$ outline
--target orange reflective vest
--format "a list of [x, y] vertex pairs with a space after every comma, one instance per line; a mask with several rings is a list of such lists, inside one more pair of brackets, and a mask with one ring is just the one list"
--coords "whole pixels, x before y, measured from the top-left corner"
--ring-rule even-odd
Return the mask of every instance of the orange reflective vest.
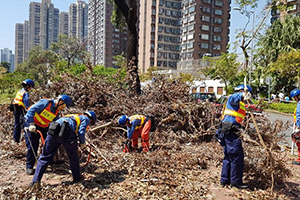
[[297, 106], [294, 111], [293, 120], [294, 118], [294, 124], [296, 124], [296, 116]]
[[137, 119], [141, 120], [141, 121], [140, 125], [135, 127], [135, 130], [142, 128], [146, 119], [147, 118], [143, 115], [134, 115], [130, 117], [130, 124], [133, 120]]
[[50, 110], [52, 104], [54, 104], [50, 102], [48, 106], [40, 113], [35, 113], [34, 118], [34, 123], [39, 126], [44, 128], [48, 127], [50, 122], [52, 122], [55, 117], [57, 116], [59, 111], [57, 109], [55, 113], [52, 113]]
[[238, 111], [237, 111], [230, 109], [227, 108], [227, 102], [226, 100], [224, 107], [223, 106], [222, 119], [226, 116], [224, 115], [227, 115], [234, 116], [236, 120], [238, 123], [242, 123], [243, 119], [244, 120], [246, 113], [245, 105], [241, 100], [239, 103], [239, 107]]
[[22, 90], [18, 91], [15, 98], [13, 102], [13, 104], [16, 104], [25, 108], [26, 110], [26, 108], [23, 102], [23, 97], [26, 92], [25, 90], [21, 91]]

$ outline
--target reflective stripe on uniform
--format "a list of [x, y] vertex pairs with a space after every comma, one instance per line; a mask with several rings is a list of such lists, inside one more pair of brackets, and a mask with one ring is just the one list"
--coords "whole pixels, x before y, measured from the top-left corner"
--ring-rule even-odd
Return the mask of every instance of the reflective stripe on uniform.
[[23, 102], [23, 95], [27, 92], [25, 90], [21, 91], [22, 90], [18, 91], [15, 98], [13, 102], [13, 104], [18, 104], [16, 105], [23, 106], [25, 109], [25, 106]]
[[244, 120], [246, 113], [245, 105], [241, 100], [239, 103], [239, 107], [238, 111], [230, 109], [227, 109], [227, 102], [226, 102], [224, 107], [223, 110], [222, 119], [226, 116], [224, 115], [229, 115], [235, 117], [237, 122], [240, 123]]
[[43, 110], [42, 111], [41, 113], [35, 113], [34, 118], [34, 120], [35, 124], [41, 127], [48, 127], [49, 123], [52, 122], [57, 115], [59, 111], [57, 109], [55, 113], [52, 113], [50, 110], [52, 103], [50, 102], [48, 106]]
[[294, 111], [293, 120], [294, 118], [294, 125], [296, 122], [296, 116], [297, 106]]
[[78, 133], [79, 126], [81, 122], [80, 118], [78, 114], [70, 114], [65, 116], [66, 117], [70, 117], [68, 118], [73, 117], [75, 120], [76, 124], [76, 128], [75, 133]]
[[136, 126], [135, 130], [142, 128], [144, 124], [146, 117], [143, 115], [134, 115], [130, 117], [130, 124], [134, 119], [138, 119], [142, 121], [141, 122], [139, 126]]

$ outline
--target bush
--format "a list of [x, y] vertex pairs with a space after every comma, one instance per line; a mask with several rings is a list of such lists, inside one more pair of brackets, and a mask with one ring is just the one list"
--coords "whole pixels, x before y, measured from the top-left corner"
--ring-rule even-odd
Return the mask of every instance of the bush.
[[280, 112], [287, 113], [294, 113], [294, 111], [297, 105], [298, 104], [294, 102], [290, 102], [288, 103], [271, 103], [269, 106], [269, 108]]

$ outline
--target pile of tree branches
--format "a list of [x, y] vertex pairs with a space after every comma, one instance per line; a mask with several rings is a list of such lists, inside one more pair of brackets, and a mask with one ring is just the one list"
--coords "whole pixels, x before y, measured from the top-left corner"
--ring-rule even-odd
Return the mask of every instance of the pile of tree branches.
[[[56, 193], [55, 199], [63, 198], [67, 193], [67, 198], [118, 198], [117, 194], [127, 199], [139, 198], [194, 198], [207, 195], [210, 185], [219, 185], [219, 173], [213, 174], [207, 174], [206, 169], [220, 168], [222, 162], [223, 152], [219, 144], [215, 141], [214, 136], [218, 123], [213, 105], [205, 102], [192, 102], [189, 97], [189, 86], [179, 80], [172, 81], [159, 79], [143, 87], [141, 96], [129, 96], [121, 83], [110, 83], [96, 77], [86, 76], [79, 77], [68, 74], [44, 88], [38, 89], [31, 95], [31, 99], [36, 102], [41, 98], [54, 98], [61, 94], [66, 94], [72, 97], [73, 103], [72, 107], [63, 112], [63, 114], [82, 113], [88, 109], [97, 112], [98, 120], [93, 128], [112, 121], [110, 126], [87, 134], [87, 139], [93, 147], [93, 154], [91, 162], [84, 170], [85, 181], [81, 184], [69, 185], [66, 177], [61, 178], [63, 184], [58, 186], [45, 185], [42, 190], [33, 191], [27, 187], [15, 188], [11, 187], [1, 190], [0, 194], [5, 194], [10, 197], [25, 198], [37, 197], [41, 199]], [[275, 165], [270, 165], [270, 160], [260, 143], [256, 131], [248, 125], [241, 136], [244, 140], [245, 154], [245, 178], [249, 181], [252, 188], [259, 189], [266, 189], [264, 195], [274, 199], [280, 196], [269, 189], [272, 184], [270, 176], [274, 175], [276, 190], [290, 173], [283, 162], [285, 158], [277, 155], [282, 155], [278, 143], [277, 133], [285, 128], [279, 121], [273, 124], [264, 118], [263, 123], [258, 125], [265, 142], [272, 153]], [[129, 115], [138, 114], [143, 114], [153, 118], [156, 129], [150, 133], [151, 152], [147, 154], [140, 153], [124, 154], [121, 150], [124, 132], [117, 124], [117, 118], [123, 114]], [[13, 124], [12, 113], [7, 112], [6, 107], [2, 106], [0, 118], [2, 122], [0, 131], [3, 138], [9, 138], [12, 132]], [[237, 195], [246, 195], [249, 193], [241, 191]], [[260, 193], [251, 192], [251, 196]]]

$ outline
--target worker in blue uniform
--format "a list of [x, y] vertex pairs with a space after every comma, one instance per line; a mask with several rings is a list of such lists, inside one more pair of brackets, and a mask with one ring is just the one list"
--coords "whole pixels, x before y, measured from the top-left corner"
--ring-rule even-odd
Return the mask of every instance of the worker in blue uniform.
[[54, 122], [51, 122], [49, 128], [42, 153], [38, 161], [37, 166], [31, 185], [39, 184], [45, 171], [48, 165], [53, 159], [53, 158], [56, 153], [58, 148], [63, 145], [68, 157], [73, 178], [73, 182], [79, 182], [82, 178], [80, 172], [79, 159], [77, 151], [78, 146], [77, 142], [79, 139], [80, 148], [84, 149], [86, 145], [85, 138], [85, 134], [87, 129], [89, 125], [94, 125], [97, 118], [95, 112], [91, 111], [87, 111], [83, 114], [77, 114], [67, 115], [59, 119]]
[[[35, 162], [37, 159], [37, 152], [39, 144], [39, 140], [41, 137], [45, 138], [47, 134], [49, 123], [59, 118], [59, 111], [71, 105], [71, 98], [67, 95], [60, 95], [55, 99], [42, 99], [30, 107], [28, 111], [24, 117], [25, 123], [24, 122], [25, 138], [27, 148], [26, 165], [26, 175], [34, 175], [34, 169], [33, 169]], [[37, 129], [41, 134], [37, 133]]]
[[238, 134], [239, 129], [243, 126], [241, 124], [245, 118], [246, 112], [245, 105], [243, 101], [249, 100], [252, 95], [252, 88], [249, 86], [240, 85], [235, 88], [235, 93], [229, 96], [223, 107], [221, 127], [216, 131], [216, 137], [220, 143], [223, 148], [224, 152], [224, 157], [222, 165], [221, 180], [221, 186], [230, 185], [242, 189], [248, 188], [248, 185], [244, 184], [242, 180], [243, 175], [244, 163], [244, 154], [242, 144]]
[[34, 89], [34, 81], [30, 79], [25, 79], [21, 84], [23, 87], [24, 88], [17, 92], [16, 96], [13, 101], [13, 112], [15, 120], [13, 135], [13, 138], [16, 143], [18, 143], [20, 142], [21, 132], [21, 128], [23, 128], [24, 118], [25, 115], [30, 105], [29, 98], [29, 92], [33, 87]]

